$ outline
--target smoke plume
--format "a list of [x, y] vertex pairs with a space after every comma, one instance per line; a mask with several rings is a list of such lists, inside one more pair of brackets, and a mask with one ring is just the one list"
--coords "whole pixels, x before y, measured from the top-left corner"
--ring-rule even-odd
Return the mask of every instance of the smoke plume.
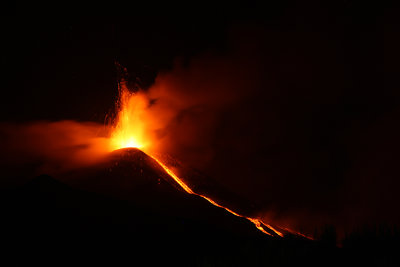
[[[251, 201], [259, 210], [258, 215], [281, 226], [287, 226], [312, 235], [317, 230], [326, 225], [334, 225], [341, 234], [365, 223], [398, 223], [398, 215], [393, 213], [399, 200], [394, 188], [399, 185], [395, 177], [399, 173], [393, 156], [399, 148], [398, 128], [394, 128], [396, 113], [379, 113], [380, 105], [374, 103], [373, 97], [365, 96], [360, 102], [357, 97], [364, 91], [356, 86], [348, 88], [351, 81], [345, 71], [345, 64], [350, 64], [340, 60], [340, 47], [318, 35], [306, 33], [302, 35], [279, 33], [245, 28], [237, 29], [232, 35], [230, 48], [222, 54], [217, 52], [199, 55], [188, 63], [178, 59], [173, 70], [159, 74], [153, 86], [141, 92], [148, 100], [145, 121], [152, 121], [150, 132], [154, 138], [155, 151], [169, 154], [212, 177], [231, 191]], [[371, 114], [379, 114], [372, 119]]]

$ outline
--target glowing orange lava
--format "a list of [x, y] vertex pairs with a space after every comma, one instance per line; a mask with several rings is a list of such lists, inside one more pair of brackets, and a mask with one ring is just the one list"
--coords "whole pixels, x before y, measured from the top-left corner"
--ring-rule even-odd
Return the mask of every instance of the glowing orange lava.
[[144, 113], [148, 103], [147, 97], [140, 93], [133, 93], [129, 91], [124, 80], [119, 83], [119, 91], [118, 112], [115, 125], [112, 132], [110, 141], [111, 150], [115, 150], [128, 147], [143, 148], [147, 145], [149, 141], [146, 135], [145, 126]]
[[244, 216], [237, 213], [233, 211], [228, 208], [221, 205], [215, 202], [215, 201], [208, 197], [200, 194], [195, 193], [193, 190], [191, 190], [189, 186], [170, 169], [164, 164], [152, 155], [148, 155], [152, 158], [178, 183], [187, 193], [199, 196], [206, 200], [215, 206], [219, 207], [224, 209], [230, 213], [236, 216], [247, 219], [255, 225], [257, 229], [268, 235], [272, 236], [272, 234], [265, 230], [264, 226], [276, 234], [282, 237], [284, 236], [283, 233], [272, 227], [271, 225], [263, 223], [260, 219], [253, 218]]
[[[230, 209], [219, 204], [210, 198], [206, 196], [196, 193], [179, 177], [169, 168], [151, 153], [153, 144], [151, 136], [149, 133], [148, 128], [151, 123], [146, 116], [146, 110], [149, 105], [149, 101], [142, 92], [130, 93], [124, 80], [119, 83], [119, 90], [120, 96], [118, 104], [118, 112], [115, 124], [110, 139], [110, 149], [111, 151], [123, 148], [134, 147], [140, 149], [156, 161], [175, 181], [179, 186], [189, 194], [200, 196], [215, 206], [219, 207], [236, 216], [247, 219], [255, 225], [257, 229], [266, 234], [272, 236], [279, 236], [283, 237], [284, 235], [281, 231], [263, 222], [257, 218], [253, 218], [242, 215], [235, 212]], [[295, 232], [285, 228], [281, 228], [288, 232], [294, 233]]]

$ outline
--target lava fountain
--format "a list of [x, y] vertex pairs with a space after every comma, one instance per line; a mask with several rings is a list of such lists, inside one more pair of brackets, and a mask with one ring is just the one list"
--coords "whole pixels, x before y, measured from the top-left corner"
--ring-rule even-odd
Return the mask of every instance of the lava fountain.
[[110, 141], [111, 149], [114, 150], [128, 147], [143, 148], [148, 144], [149, 140], [146, 140], [145, 129], [145, 125], [143, 119], [142, 120], [143, 113], [148, 103], [144, 95], [137, 93], [133, 93], [129, 91], [124, 80], [119, 83], [119, 97], [117, 105], [119, 110], [117, 116], [117, 122], [113, 128]]

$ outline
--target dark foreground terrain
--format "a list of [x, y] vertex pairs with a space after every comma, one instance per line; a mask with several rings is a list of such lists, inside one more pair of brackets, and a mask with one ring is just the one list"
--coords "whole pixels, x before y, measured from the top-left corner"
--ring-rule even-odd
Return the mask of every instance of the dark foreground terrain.
[[[107, 175], [102, 168], [89, 169], [83, 172], [70, 174], [79, 178], [80, 183], [75, 181], [75, 187], [45, 175], [40, 176], [23, 185], [1, 190], [1, 251], [0, 266], [192, 266], [399, 266], [399, 233], [392, 229], [383, 227], [364, 229], [347, 237], [341, 248], [336, 247], [334, 228], [328, 228], [317, 242], [294, 236], [289, 236], [283, 239], [270, 237], [260, 232], [247, 220], [234, 216], [196, 196], [190, 195], [180, 190], [163, 174], [161, 169], [149, 167], [148, 161], [135, 151], [136, 163], [127, 167], [118, 154], [118, 168], [108, 168]], [[124, 179], [126, 171], [131, 179], [136, 178], [129, 182]], [[122, 197], [116, 197], [119, 190]], [[110, 164], [116, 166], [113, 160]]]

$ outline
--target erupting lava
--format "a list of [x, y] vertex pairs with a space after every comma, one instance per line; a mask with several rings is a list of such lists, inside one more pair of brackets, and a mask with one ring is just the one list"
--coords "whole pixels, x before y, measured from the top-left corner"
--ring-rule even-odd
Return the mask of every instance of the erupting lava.
[[152, 154], [154, 144], [152, 142], [152, 138], [149, 129], [151, 122], [147, 121], [146, 110], [150, 103], [150, 101], [145, 94], [139, 91], [135, 93], [130, 92], [124, 79], [119, 82], [119, 93], [118, 112], [115, 125], [114, 126], [110, 141], [110, 148], [112, 151], [118, 149], [132, 147], [140, 149], [156, 161], [176, 182], [184, 190], [188, 193], [199, 196], [216, 206], [224, 209], [228, 212], [239, 217], [245, 218], [254, 224], [257, 229], [270, 236], [284, 236], [283, 231], [294, 233], [296, 233], [286, 228], [281, 228], [282, 231], [275, 228], [257, 218], [253, 218], [238, 214], [230, 209], [219, 204], [210, 198], [195, 192], [180, 178], [169, 168]]
[[119, 83], [119, 111], [117, 117], [117, 123], [114, 128], [111, 137], [111, 143], [110, 143], [112, 150], [128, 147], [143, 148], [147, 143], [144, 130], [144, 121], [141, 119], [143, 111], [148, 104], [145, 97], [139, 93], [134, 94], [127, 89], [125, 80]]

